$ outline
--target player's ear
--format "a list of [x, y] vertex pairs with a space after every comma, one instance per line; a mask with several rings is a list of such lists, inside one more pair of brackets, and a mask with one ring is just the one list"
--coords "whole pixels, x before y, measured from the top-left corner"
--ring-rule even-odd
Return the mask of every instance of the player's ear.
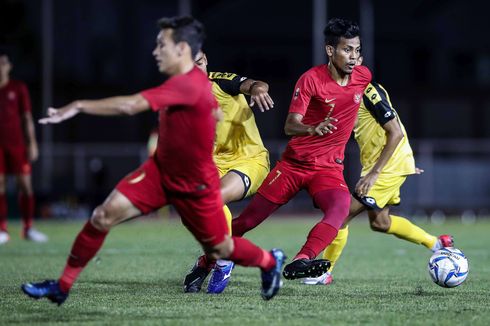
[[333, 46], [329, 45], [326, 45], [325, 48], [327, 55], [328, 56], [330, 57], [333, 56], [334, 50], [335, 50]]
[[188, 43], [184, 42], [180, 42], [176, 44], [177, 54], [179, 57], [187, 53], [191, 54], [191, 49]]

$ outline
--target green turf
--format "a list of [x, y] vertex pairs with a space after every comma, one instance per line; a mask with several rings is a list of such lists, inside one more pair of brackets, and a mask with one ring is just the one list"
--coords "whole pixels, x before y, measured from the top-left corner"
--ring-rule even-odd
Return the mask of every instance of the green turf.
[[[39, 245], [19, 240], [19, 226], [14, 224], [11, 228], [12, 240], [6, 245], [0, 247], [0, 325], [13, 324], [111, 324], [132, 325], [139, 324], [170, 325], [366, 325], [433, 325], [453, 324], [490, 325], [490, 221], [467, 225], [451, 223], [438, 226], [426, 225], [427, 230], [436, 234], [447, 232], [454, 234], [458, 246], [469, 256], [470, 273], [466, 283], [455, 289], [440, 288], [429, 280], [426, 266], [430, 253], [423, 247], [370, 231], [365, 220], [351, 225], [350, 239], [341, 261], [336, 267], [334, 284], [330, 286], [305, 286], [296, 281], [285, 281], [280, 293], [272, 301], [264, 302], [259, 295], [260, 280], [258, 270], [239, 267], [235, 269], [229, 287], [222, 295], [184, 294], [181, 285], [183, 277], [194, 261], [200, 248], [178, 221], [135, 221], [118, 227], [112, 231], [97, 259], [87, 267], [64, 305], [59, 308], [45, 300], [35, 301], [24, 296], [20, 290], [20, 283], [57, 277], [63, 266], [71, 244], [82, 224], [76, 223], [39, 223], [38, 227], [50, 236], [50, 243]], [[301, 246], [309, 229], [315, 221], [311, 219], [301, 220], [274, 218], [249, 234], [250, 238], [266, 248], [281, 246], [291, 258]]]

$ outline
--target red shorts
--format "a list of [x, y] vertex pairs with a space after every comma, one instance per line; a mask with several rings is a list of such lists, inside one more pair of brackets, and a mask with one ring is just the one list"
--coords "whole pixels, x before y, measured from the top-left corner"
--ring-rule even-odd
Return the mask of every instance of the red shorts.
[[160, 172], [153, 158], [150, 158], [137, 169], [120, 181], [116, 187], [116, 189], [130, 200], [132, 204], [144, 214], [151, 212], [169, 204], [173, 205], [181, 217], [183, 223], [203, 246], [213, 246], [222, 242], [229, 233], [227, 224], [223, 209], [223, 204], [219, 187], [216, 189], [209, 189], [204, 193], [199, 191], [199, 195], [193, 194], [180, 194], [166, 192], [161, 182]]
[[27, 154], [27, 150], [25, 146], [21, 146], [3, 147], [0, 146], [0, 174], [31, 174], [31, 165], [28, 159]]
[[286, 203], [302, 189], [306, 189], [312, 198], [317, 193], [324, 190], [333, 189], [339, 189], [350, 192], [345, 182], [342, 170], [330, 168], [312, 168], [286, 161], [278, 161], [275, 167], [268, 175], [258, 190], [260, 194], [271, 202], [282, 205]]

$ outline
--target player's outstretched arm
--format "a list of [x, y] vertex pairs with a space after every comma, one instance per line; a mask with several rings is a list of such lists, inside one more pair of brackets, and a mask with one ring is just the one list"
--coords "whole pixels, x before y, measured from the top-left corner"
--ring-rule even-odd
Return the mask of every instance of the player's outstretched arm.
[[332, 123], [338, 121], [337, 119], [329, 116], [326, 117], [324, 121], [315, 126], [311, 125], [307, 125], [302, 123], [303, 115], [296, 113], [289, 113], [287, 117], [284, 129], [287, 136], [312, 136], [314, 135], [323, 136], [334, 132], [332, 131], [338, 128]]
[[148, 102], [143, 96], [138, 93], [133, 95], [112, 97], [98, 100], [78, 100], [58, 109], [54, 108], [48, 108], [47, 117], [40, 119], [39, 123], [44, 124], [59, 123], [73, 117], [79, 113], [84, 113], [94, 115], [133, 115], [150, 109], [150, 106]]
[[268, 92], [269, 90], [269, 85], [262, 81], [250, 79], [247, 79], [240, 84], [240, 92], [247, 95], [251, 95], [250, 104], [249, 102], [250, 107], [257, 105], [261, 112], [272, 109], [274, 105], [274, 103], [271, 97]]
[[366, 196], [373, 185], [376, 181], [379, 175], [393, 154], [396, 148], [404, 136], [403, 132], [397, 119], [392, 119], [383, 125], [387, 138], [386, 143], [376, 163], [370, 171], [363, 177], [359, 180], [355, 188], [355, 192], [360, 196]]

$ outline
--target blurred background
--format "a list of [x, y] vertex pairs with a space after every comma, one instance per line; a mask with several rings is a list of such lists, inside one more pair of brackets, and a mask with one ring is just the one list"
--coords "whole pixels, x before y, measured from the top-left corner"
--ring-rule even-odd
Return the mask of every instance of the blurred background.
[[[407, 130], [419, 167], [425, 169], [424, 175], [409, 177], [402, 189], [402, 204], [399, 209], [404, 214], [439, 221], [450, 215], [471, 222], [476, 218], [490, 215], [490, 71], [489, 4], [485, 1], [427, 0], [404, 1], [374, 0], [307, 0], [303, 1], [219, 0], [125, 0], [0, 0], [0, 46], [8, 51], [14, 66], [12, 77], [26, 81], [31, 92], [34, 118], [40, 118], [48, 106], [61, 106], [74, 99], [87, 99], [134, 93], [162, 82], [151, 54], [158, 31], [156, 24], [158, 17], [191, 14], [205, 24], [208, 37], [205, 45], [210, 71], [232, 72], [268, 82], [275, 105], [274, 110], [264, 113], [256, 112], [256, 120], [265, 143], [270, 151], [272, 165], [278, 159], [287, 141], [283, 127], [294, 85], [299, 76], [312, 66], [325, 62], [323, 28], [330, 17], [342, 17], [360, 22], [365, 63], [374, 72], [374, 78], [386, 88]], [[134, 117], [105, 118], [92, 116], [81, 116], [57, 126], [36, 126], [41, 158], [34, 164], [33, 179], [38, 203], [37, 215], [43, 217], [87, 217], [94, 205], [102, 201], [120, 179], [147, 158], [146, 143], [151, 130], [157, 126], [157, 116], [151, 112]], [[348, 144], [345, 175], [351, 187], [357, 182], [360, 170], [357, 145], [352, 141]], [[318, 214], [306, 193], [302, 193], [280, 211], [284, 213]], [[13, 180], [9, 184], [9, 200], [15, 203], [16, 195]], [[242, 203], [234, 206], [235, 212], [244, 207]]]

